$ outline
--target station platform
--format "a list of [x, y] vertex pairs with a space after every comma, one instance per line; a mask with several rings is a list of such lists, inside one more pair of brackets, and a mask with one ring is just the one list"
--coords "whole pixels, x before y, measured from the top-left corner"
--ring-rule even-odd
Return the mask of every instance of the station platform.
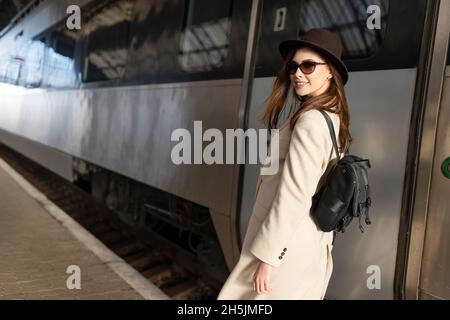
[[91, 235], [77, 223], [53, 204], [41, 193], [19, 175], [0, 158], [0, 299], [121, 299], [169, 299], [165, 294]]

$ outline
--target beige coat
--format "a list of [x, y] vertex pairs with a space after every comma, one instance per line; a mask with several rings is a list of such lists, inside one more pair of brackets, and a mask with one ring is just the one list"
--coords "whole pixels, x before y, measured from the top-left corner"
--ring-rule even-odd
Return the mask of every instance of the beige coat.
[[[255, 201], [239, 260], [229, 276], [217, 299], [323, 299], [332, 271], [332, 232], [323, 232], [318, 229], [310, 216], [312, 197], [323, 183], [325, 175], [337, 159], [332, 147], [332, 140], [324, 117], [318, 110], [310, 110], [301, 115], [292, 131], [287, 120], [281, 127], [279, 133], [279, 169], [277, 175], [259, 175], [256, 190]], [[253, 275], [260, 260], [274, 266], [271, 279], [272, 293], [265, 295], [258, 295], [253, 291], [252, 282]], [[328, 112], [333, 122], [337, 138], [339, 135], [339, 116]]]

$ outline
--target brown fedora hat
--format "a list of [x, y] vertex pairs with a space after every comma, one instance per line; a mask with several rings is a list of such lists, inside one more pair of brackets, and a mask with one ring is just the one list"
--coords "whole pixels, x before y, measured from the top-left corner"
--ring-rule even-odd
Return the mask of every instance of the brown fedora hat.
[[306, 32], [302, 38], [303, 39], [288, 40], [281, 42], [279, 46], [279, 50], [284, 60], [291, 50], [302, 47], [308, 47], [316, 51], [330, 61], [338, 71], [344, 84], [348, 81], [348, 72], [346, 66], [341, 60], [342, 48], [341, 42], [338, 35], [325, 29], [315, 28]]

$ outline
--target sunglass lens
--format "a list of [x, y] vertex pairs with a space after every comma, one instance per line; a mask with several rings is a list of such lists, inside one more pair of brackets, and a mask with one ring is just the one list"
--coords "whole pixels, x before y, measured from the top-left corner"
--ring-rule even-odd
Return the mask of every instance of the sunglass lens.
[[315, 64], [314, 62], [304, 61], [300, 66], [301, 71], [305, 74], [309, 74], [313, 72], [315, 68]]
[[289, 61], [287, 65], [288, 72], [291, 74], [297, 73], [296, 72], [299, 66], [298, 64], [292, 61]]

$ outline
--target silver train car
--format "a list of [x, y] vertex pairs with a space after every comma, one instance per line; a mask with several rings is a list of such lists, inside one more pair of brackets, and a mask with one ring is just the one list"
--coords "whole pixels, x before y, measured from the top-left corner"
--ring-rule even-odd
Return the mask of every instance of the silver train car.
[[201, 120], [203, 128], [232, 129], [264, 128], [257, 119], [262, 113], [276, 73], [281, 63], [277, 49], [279, 41], [298, 36], [313, 27], [325, 27], [340, 34], [344, 47], [344, 59], [351, 75], [346, 89], [351, 115], [351, 131], [355, 142], [351, 152], [369, 158], [371, 162], [372, 206], [370, 212], [373, 224], [361, 235], [356, 223], [342, 235], [338, 235], [333, 251], [334, 270], [327, 294], [327, 299], [450, 299], [450, 167], [450, 59], [448, 55], [450, 1], [427, 0], [220, 0], [42, 0], [31, 2], [0, 34], [0, 143], [14, 149], [85, 189], [104, 202], [132, 227], [178, 235], [184, 233], [177, 245], [193, 254], [223, 279], [236, 262], [252, 208], [260, 165], [256, 164], [204, 164], [176, 165], [171, 160], [172, 132], [181, 127], [194, 133], [194, 121]]

